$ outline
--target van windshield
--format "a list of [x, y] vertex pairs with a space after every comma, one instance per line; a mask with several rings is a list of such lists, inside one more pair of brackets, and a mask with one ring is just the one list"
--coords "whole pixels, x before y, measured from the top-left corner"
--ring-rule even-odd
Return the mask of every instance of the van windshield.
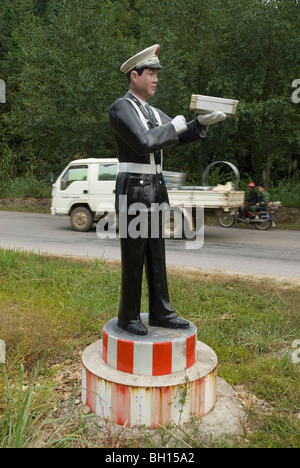
[[69, 168], [63, 176], [61, 180], [61, 185], [60, 189], [63, 190], [67, 189], [73, 182], [78, 181], [85, 181], [87, 180], [88, 170], [88, 166], [86, 165], [80, 165], [76, 166], [73, 166]]

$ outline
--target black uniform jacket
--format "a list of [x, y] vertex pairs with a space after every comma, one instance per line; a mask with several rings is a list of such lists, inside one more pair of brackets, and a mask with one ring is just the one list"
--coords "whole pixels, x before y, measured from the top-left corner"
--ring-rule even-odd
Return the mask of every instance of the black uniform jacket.
[[257, 204], [258, 202], [258, 196], [256, 191], [252, 189], [248, 194], [245, 200], [247, 206], [249, 206], [249, 207]]
[[[188, 130], [178, 135], [172, 123], [172, 119], [158, 109], [155, 110], [159, 113], [162, 125], [152, 126], [149, 121], [149, 129], [146, 128], [141, 120], [137, 111], [128, 99], [133, 100], [139, 105], [141, 112], [144, 112], [142, 105], [131, 93], [127, 93], [124, 97], [116, 100], [111, 106], [109, 110], [109, 117], [118, 158], [120, 162], [146, 164], [150, 164], [150, 154], [155, 153], [155, 164], [161, 164], [160, 157], [161, 159], [160, 150], [172, 146], [190, 143], [206, 136], [207, 128], [200, 125], [197, 119], [187, 123]], [[119, 204], [119, 199], [120, 195], [127, 195], [127, 206], [133, 203], [144, 203], [149, 209], [152, 203], [168, 203], [168, 197], [163, 176], [159, 174], [152, 175], [148, 174], [125, 173], [120, 172], [118, 175], [116, 186], [116, 212], [123, 211]]]

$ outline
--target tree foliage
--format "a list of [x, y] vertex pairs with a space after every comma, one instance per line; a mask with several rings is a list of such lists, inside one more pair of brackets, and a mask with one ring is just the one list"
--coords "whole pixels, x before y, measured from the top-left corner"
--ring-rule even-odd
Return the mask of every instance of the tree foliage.
[[119, 67], [130, 56], [155, 42], [161, 45], [160, 57], [164, 67], [160, 74], [158, 93], [152, 102], [171, 116], [183, 113], [188, 119], [196, 117], [189, 110], [191, 94], [203, 94], [240, 100], [236, 117], [211, 127], [205, 141], [182, 148], [175, 147], [166, 151], [165, 168], [186, 171], [191, 182], [200, 183], [202, 170], [212, 161], [224, 159], [235, 163], [243, 174], [268, 182], [279, 180], [292, 174], [300, 160], [300, 106], [292, 101], [292, 82], [300, 77], [300, 5], [298, 0], [166, 0], [15, 0], [2, 0], [0, 8], [0, 78], [7, 82], [7, 105], [0, 107], [0, 155], [3, 163], [0, 168], [0, 177], [33, 173], [43, 178], [51, 170], [57, 173], [71, 160], [77, 157], [102, 157], [115, 156], [107, 112], [111, 103], [126, 92], [127, 86]]

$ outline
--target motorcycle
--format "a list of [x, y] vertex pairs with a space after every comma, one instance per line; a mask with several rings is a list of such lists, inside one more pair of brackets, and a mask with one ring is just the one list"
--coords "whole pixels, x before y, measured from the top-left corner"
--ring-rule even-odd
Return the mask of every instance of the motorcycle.
[[218, 217], [218, 221], [221, 226], [227, 228], [232, 227], [236, 223], [242, 223], [250, 225], [254, 224], [256, 229], [263, 230], [268, 230], [271, 226], [275, 227], [275, 211], [281, 207], [280, 201], [269, 205], [266, 210], [258, 210], [255, 217], [249, 210], [248, 213], [248, 217], [243, 217], [241, 212], [239, 208], [234, 214], [222, 212]]

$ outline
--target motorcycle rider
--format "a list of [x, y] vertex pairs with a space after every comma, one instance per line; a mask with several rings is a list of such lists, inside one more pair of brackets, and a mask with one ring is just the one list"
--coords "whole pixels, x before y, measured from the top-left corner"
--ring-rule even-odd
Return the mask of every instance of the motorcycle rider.
[[245, 203], [241, 208], [241, 214], [243, 218], [249, 218], [248, 213], [253, 205], [256, 205], [258, 202], [258, 196], [256, 191], [255, 190], [255, 183], [251, 181], [248, 185], [248, 193], [245, 199]]
[[262, 183], [258, 185], [259, 194], [258, 199], [258, 201], [255, 205], [251, 206], [250, 210], [253, 215], [255, 219], [259, 219], [259, 218], [256, 214], [257, 211], [266, 210], [270, 199], [269, 194], [265, 189], [263, 184]]

